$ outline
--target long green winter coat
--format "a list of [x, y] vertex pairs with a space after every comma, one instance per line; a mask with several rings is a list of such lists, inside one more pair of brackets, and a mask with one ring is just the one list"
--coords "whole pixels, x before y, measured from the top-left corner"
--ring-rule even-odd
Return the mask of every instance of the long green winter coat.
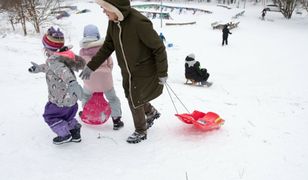
[[92, 70], [96, 70], [112, 53], [115, 50], [118, 63], [121, 69], [123, 80], [122, 84], [127, 98], [132, 102], [135, 108], [157, 97], [162, 93], [163, 85], [159, 85], [159, 77], [166, 77], [168, 68], [166, 51], [163, 43], [160, 39], [157, 33], [153, 28], [151, 21], [136, 10], [130, 7], [130, 2], [127, 0], [104, 0], [107, 2], [118, 8], [124, 17], [124, 20], [117, 22], [109, 21], [105, 42], [98, 52], [87, 65]]

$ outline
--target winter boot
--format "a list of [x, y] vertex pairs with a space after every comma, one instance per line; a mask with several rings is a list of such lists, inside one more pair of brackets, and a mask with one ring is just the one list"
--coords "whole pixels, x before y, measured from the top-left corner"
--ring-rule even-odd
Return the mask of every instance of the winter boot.
[[121, 122], [121, 117], [116, 117], [118, 118], [112, 118], [113, 122], [113, 130], [118, 130], [124, 126], [124, 124], [122, 120]]
[[211, 82], [206, 81], [202, 81], [201, 84], [202, 85], [206, 85], [208, 87], [212, 86], [213, 83]]
[[133, 143], [133, 144], [141, 142], [143, 140], [147, 139], [147, 134], [143, 133], [134, 132], [131, 136], [128, 137], [127, 142], [129, 143]]
[[150, 112], [146, 114], [147, 128], [148, 129], [154, 124], [154, 120], [160, 117], [161, 114], [153, 107], [152, 106], [151, 112]]
[[53, 139], [53, 143], [57, 145], [59, 145], [65, 143], [70, 142], [72, 138], [72, 137], [70, 134], [65, 136], [64, 137], [58, 136]]
[[80, 119], [82, 115], [82, 113], [83, 111], [79, 111], [78, 116], [79, 114]]
[[71, 135], [72, 137], [71, 141], [74, 142], [81, 142], [81, 137], [80, 132], [81, 128], [81, 124], [78, 123], [75, 127], [74, 129], [70, 130]]

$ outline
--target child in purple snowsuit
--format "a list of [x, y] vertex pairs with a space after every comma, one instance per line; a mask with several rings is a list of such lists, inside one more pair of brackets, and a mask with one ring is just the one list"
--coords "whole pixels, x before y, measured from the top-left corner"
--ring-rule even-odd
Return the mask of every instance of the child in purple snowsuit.
[[33, 66], [29, 68], [29, 72], [34, 73], [42, 72], [46, 74], [46, 80], [48, 88], [48, 99], [43, 116], [45, 121], [48, 125], [57, 135], [53, 140], [53, 144], [62, 144], [68, 142], [81, 142], [80, 130], [81, 126], [75, 118], [75, 116], [78, 110], [77, 100], [82, 98], [83, 94], [82, 87], [78, 84], [75, 76], [73, 70], [77, 71], [85, 66], [85, 61], [80, 57], [76, 55], [66, 47], [64, 45], [64, 37], [62, 32], [51, 27], [45, 35], [44, 35], [42, 40], [47, 57], [46, 63], [39, 65], [33, 62], [31, 62]]

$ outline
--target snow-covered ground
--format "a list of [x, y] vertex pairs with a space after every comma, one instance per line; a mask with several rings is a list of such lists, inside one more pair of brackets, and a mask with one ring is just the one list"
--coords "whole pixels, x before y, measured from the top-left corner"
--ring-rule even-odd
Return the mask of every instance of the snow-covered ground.
[[[138, 144], [127, 144], [126, 139], [134, 130], [132, 118], [121, 85], [121, 77], [119, 67], [114, 68], [114, 79], [116, 91], [122, 102], [123, 116], [125, 127], [119, 131], [113, 131], [111, 120], [101, 126], [90, 126], [83, 123], [82, 134], [83, 141], [78, 144], [71, 143], [58, 146], [52, 144], [52, 139], [55, 135], [43, 121], [42, 115], [47, 98], [47, 90], [44, 74], [34, 75], [27, 72], [31, 60], [42, 64], [45, 60], [42, 49], [41, 35], [31, 35], [27, 37], [12, 33], [0, 34], [0, 92], [2, 101], [0, 111], [2, 115], [0, 119], [0, 179], [7, 180], [27, 179], [32, 180], [70, 179], [79, 180], [118, 180], [122, 179], [151, 180], [200, 180], [204, 179], [217, 180], [270, 180], [274, 179], [285, 180], [308, 180], [308, 152], [308, 84], [306, 80], [308, 65], [307, 59], [308, 19], [307, 12], [301, 15], [295, 14], [292, 19], [286, 20], [281, 14], [270, 12], [266, 15], [267, 21], [260, 21], [261, 6], [246, 4], [245, 14], [237, 19], [240, 23], [238, 28], [231, 30], [228, 46], [221, 47], [222, 34], [220, 30], [213, 30], [210, 24], [216, 21], [229, 21], [237, 13], [243, 10], [235, 8], [230, 10], [210, 4], [190, 4], [173, 4], [173, 5], [203, 8], [212, 11], [212, 14], [198, 13], [194, 15], [188, 11], [180, 15], [175, 11], [170, 14], [175, 21], [196, 21], [196, 25], [160, 27], [160, 19], [152, 20], [157, 33], [163, 32], [167, 40], [166, 45], [172, 43], [173, 47], [167, 49], [169, 64], [169, 76], [168, 83], [189, 110], [212, 111], [218, 113], [226, 122], [221, 129], [208, 132], [203, 132], [178, 120], [174, 114], [176, 113], [166, 89], [162, 95], [151, 103], [163, 114], [148, 132], [148, 139]], [[81, 14], [72, 13], [70, 17], [56, 21], [65, 33], [67, 43], [75, 45], [73, 49], [77, 54], [84, 25], [91, 23], [98, 25], [103, 36], [107, 25], [107, 18], [96, 4], [79, 0], [76, 4], [79, 10], [90, 9], [91, 13]], [[184, 59], [190, 53], [194, 53], [202, 66], [207, 68], [211, 75], [210, 80], [215, 83], [209, 88], [195, 87], [184, 85]], [[180, 113], [186, 113], [179, 101], [173, 97]], [[1, 19], [1, 28], [9, 26]]]

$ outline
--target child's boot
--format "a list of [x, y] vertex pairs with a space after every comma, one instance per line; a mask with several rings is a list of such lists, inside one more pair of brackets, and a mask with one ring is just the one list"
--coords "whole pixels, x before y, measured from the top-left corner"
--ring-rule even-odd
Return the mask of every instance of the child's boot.
[[83, 111], [79, 111], [78, 116], [79, 114], [80, 119], [82, 115], [82, 113]]
[[72, 137], [71, 141], [74, 142], [81, 142], [81, 137], [80, 132], [81, 128], [81, 124], [78, 123], [75, 127], [74, 129], [70, 130], [71, 135]]
[[113, 123], [113, 130], [118, 130], [124, 126], [124, 124], [122, 120], [121, 122], [121, 117], [117, 117], [117, 118], [112, 117]]
[[65, 143], [70, 142], [72, 138], [71, 134], [65, 136], [64, 137], [58, 136], [53, 139], [53, 143], [57, 145], [59, 145]]
[[211, 82], [206, 81], [202, 81], [201, 84], [202, 85], [204, 85], [208, 87], [212, 86], [213, 83]]

